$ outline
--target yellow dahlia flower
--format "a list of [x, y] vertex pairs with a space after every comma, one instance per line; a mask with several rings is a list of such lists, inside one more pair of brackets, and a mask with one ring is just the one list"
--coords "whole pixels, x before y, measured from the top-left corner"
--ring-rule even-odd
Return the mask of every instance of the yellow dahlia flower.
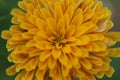
[[112, 46], [118, 41], [120, 41], [120, 33], [116, 32], [108, 32], [109, 30], [113, 25], [112, 21], [110, 20], [111, 14], [110, 10], [108, 8], [104, 7], [103, 6], [102, 2], [99, 0], [23, 0], [18, 2], [20, 9], [13, 9], [11, 13], [13, 15], [12, 22], [14, 25], [10, 26], [10, 30], [6, 30], [2, 32], [2, 38], [6, 39], [7, 41], [7, 46], [6, 44], [7, 50], [11, 52], [8, 58], [9, 61], [14, 63], [14, 65], [8, 68], [6, 71], [8, 75], [13, 75], [17, 73], [18, 73], [17, 78], [16, 76], [15, 80], [75, 80], [75, 78], [79, 78], [81, 80], [95, 80], [95, 76], [99, 77], [97, 78], [101, 78], [105, 75], [104, 74], [109, 77], [113, 74], [114, 70], [112, 66], [109, 65], [111, 61], [110, 57], [120, 57], [120, 48], [115, 49], [110, 47]]

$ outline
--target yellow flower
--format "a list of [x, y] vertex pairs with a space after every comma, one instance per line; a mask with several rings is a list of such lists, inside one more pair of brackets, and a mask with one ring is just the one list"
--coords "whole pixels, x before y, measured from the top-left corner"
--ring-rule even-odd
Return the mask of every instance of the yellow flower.
[[120, 48], [115, 49], [110, 47], [112, 46], [118, 41], [120, 41], [120, 33], [118, 32], [108, 32], [111, 28], [113, 25], [112, 21], [110, 20], [111, 14], [110, 10], [108, 8], [104, 7], [103, 6], [102, 2], [98, 0], [22, 0], [24, 1], [19, 1], [18, 4], [21, 9], [13, 9], [11, 13], [13, 15], [12, 22], [15, 25], [11, 25], [10, 30], [6, 30], [2, 32], [2, 38], [7, 39], [7, 44], [6, 46], [9, 52], [10, 50], [11, 52], [8, 58], [9, 61], [14, 63], [14, 65], [10, 67], [6, 70], [8, 75], [13, 75], [19, 72], [20, 72], [17, 76], [15, 80], [75, 80], [75, 78], [80, 78], [80, 80], [95, 80], [95, 79], [94, 75], [101, 79], [104, 75], [104, 74], [109, 77], [111, 77], [114, 71], [113, 67], [109, 65], [111, 61], [110, 57], [120, 57]]

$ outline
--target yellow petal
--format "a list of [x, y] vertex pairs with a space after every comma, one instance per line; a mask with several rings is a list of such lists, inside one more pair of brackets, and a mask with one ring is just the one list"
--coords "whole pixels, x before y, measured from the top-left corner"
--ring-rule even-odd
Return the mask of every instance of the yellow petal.
[[116, 41], [120, 41], [120, 32], [110, 32], [106, 34], [106, 36], [111, 38], [112, 39]]
[[25, 13], [21, 10], [17, 8], [13, 9], [12, 8], [11, 14], [14, 16], [25, 16]]
[[38, 49], [34, 49], [30, 51], [29, 56], [31, 57], [40, 55], [41, 51]]
[[55, 6], [55, 10], [54, 15], [55, 13], [55, 19], [57, 23], [63, 15], [63, 13], [62, 8], [60, 3], [57, 3], [53, 6]]
[[13, 56], [12, 58], [11, 54], [8, 55], [8, 60], [9, 62], [13, 62]]
[[[63, 78], [65, 79], [62, 80], [72, 80], [71, 76], [69, 75]], [[74, 80], [74, 79], [73, 78], [73, 80]]]
[[69, 37], [65, 40], [71, 42], [76, 41], [76, 38], [74, 37]]
[[24, 61], [29, 57], [27, 56], [29, 55], [25, 54], [20, 53], [22, 54], [19, 53], [17, 54], [13, 54], [11, 55], [13, 59], [14, 64], [15, 63], [19, 63]]
[[101, 58], [93, 56], [90, 56], [88, 59], [91, 63], [97, 66], [99, 66], [103, 65], [103, 62]]
[[77, 39], [76, 40], [69, 43], [70, 46], [81, 46], [82, 44], [81, 40]]
[[97, 32], [102, 32], [107, 29], [108, 20], [106, 20], [98, 24], [99, 27], [98, 30], [94, 31]]
[[94, 52], [100, 52], [101, 51], [102, 52], [107, 50], [107, 45], [105, 43], [99, 42], [92, 42], [88, 44], [83, 47], [89, 51]]
[[40, 62], [38, 63], [38, 67], [41, 71], [42, 70], [46, 69], [47, 65], [47, 62], [46, 64], [47, 60], [46, 60], [42, 62]]
[[80, 62], [83, 66], [84, 67], [89, 70], [92, 68], [92, 64], [86, 59], [80, 59]]
[[105, 73], [107, 77], [111, 77], [115, 71], [113, 67], [110, 67], [108, 71], [105, 71]]
[[[70, 21], [73, 16], [75, 9], [76, 8], [72, 5], [70, 5], [67, 9], [65, 13], [66, 14], [68, 14], [70, 19]], [[69, 2], [71, 2], [70, 0]]]
[[102, 70], [101, 72], [99, 72], [95, 75], [99, 78], [103, 78], [104, 74], [104, 72]]
[[24, 80], [24, 77], [26, 72], [24, 71], [20, 72], [16, 77], [15, 80]]
[[27, 6], [27, 11], [31, 13], [33, 13], [34, 9], [35, 9], [33, 4], [31, 3], [30, 2]]
[[52, 55], [54, 59], [58, 59], [61, 55], [61, 50], [57, 49], [53, 49], [52, 51]]
[[46, 71], [46, 69], [44, 70], [39, 70], [39, 68], [36, 72], [35, 76], [37, 80], [44, 80], [45, 75]]
[[14, 24], [21, 24], [18, 22], [18, 18], [19, 17], [16, 16], [12, 17], [11, 22]]
[[56, 24], [56, 23], [54, 19], [52, 18], [47, 18], [46, 20], [48, 24], [48, 27], [52, 30], [50, 31], [55, 32], [56, 30], [56, 26], [55, 28]]
[[90, 34], [86, 35], [90, 38], [90, 41], [94, 41], [103, 40], [104, 39], [104, 35], [100, 34]]
[[26, 72], [25, 76], [25, 80], [33, 80], [35, 70], [34, 72], [34, 70], [32, 71]]
[[83, 34], [87, 33], [92, 32], [97, 28], [97, 26], [91, 22], [87, 22], [81, 25], [82, 26], [77, 26], [76, 30], [74, 34], [74, 36], [79, 37]]
[[23, 1], [19, 1], [18, 4], [19, 7], [24, 10], [27, 10], [27, 4]]
[[51, 51], [47, 50], [45, 51], [44, 51], [40, 53], [40, 57], [39, 57], [41, 62], [44, 61], [51, 56]]
[[60, 66], [58, 66], [55, 76], [52, 78], [55, 80], [62, 80], [62, 76]]
[[88, 9], [84, 14], [84, 22], [90, 19], [94, 16], [95, 13], [93, 9]]
[[54, 69], [50, 70], [50, 74], [49, 72], [50, 77], [54, 77], [56, 74], [57, 68], [57, 64]]
[[34, 47], [35, 45], [35, 41], [34, 40], [30, 40], [26, 43], [26, 47]]
[[19, 27], [21, 26], [17, 25], [13, 25], [10, 27], [10, 31], [14, 32], [17, 31], [22, 31], [23, 29]]
[[23, 33], [12, 33], [13, 37], [12, 35], [12, 40], [17, 41], [21, 41], [22, 42], [26, 40], [27, 39], [23, 39], [22, 34]]
[[16, 72], [16, 65], [12, 65], [14, 66], [10, 66], [9, 69], [8, 67], [6, 71], [7, 75], [11, 76], [16, 74], [17, 70]]
[[71, 53], [72, 49], [71, 51], [71, 46], [66, 44], [63, 48], [62, 46], [62, 51], [65, 53]]
[[79, 58], [78, 57], [71, 54], [69, 55], [70, 61], [75, 68], [80, 68]]
[[65, 36], [69, 38], [70, 37], [73, 35], [74, 35], [75, 31], [75, 26], [73, 25], [71, 25], [67, 27]]
[[109, 49], [109, 56], [112, 57], [120, 57], [120, 48], [114, 48], [116, 49], [112, 48], [114, 49]]
[[29, 31], [27, 31], [31, 34], [36, 35], [39, 30], [36, 28], [32, 29], [29, 29]]
[[40, 10], [43, 17], [45, 19], [52, 17], [52, 16], [49, 10], [45, 8], [41, 8]]
[[76, 3], [76, 8], [74, 9], [77, 9], [83, 1], [84, 0], [78, 0]]
[[80, 36], [79, 39], [81, 41], [81, 45], [85, 45], [89, 43], [90, 41], [89, 37], [86, 35], [82, 35], [84, 36]]
[[6, 45], [7, 50], [9, 51], [13, 50], [16, 46], [17, 45], [10, 45], [8, 42]]
[[22, 32], [22, 37], [25, 39], [29, 39], [33, 38], [33, 34], [27, 33], [29, 32], [24, 32], [23, 34]]
[[[85, 80], [96, 80], [93, 74], [87, 73], [89, 74], [86, 74]], [[84, 79], [83, 78], [83, 80], [84, 80]]]
[[34, 25], [32, 25], [28, 23], [23, 22], [20, 26], [22, 29], [28, 30], [34, 28]]
[[26, 63], [25, 70], [28, 71], [34, 70], [37, 66], [38, 60], [38, 58], [34, 58], [32, 59], [31, 59]]
[[45, 49], [45, 44], [49, 42], [44, 41], [40, 41], [36, 43], [35, 44], [36, 48], [37, 48], [41, 50], [45, 50], [46, 48]]
[[61, 72], [62, 70], [62, 75], [65, 77], [69, 75], [69, 69], [67, 67], [63, 66], [62, 65]]
[[60, 36], [64, 36], [65, 34], [65, 24], [64, 17], [63, 17], [58, 21], [57, 28], [57, 32], [58, 32]]
[[1, 37], [4, 39], [10, 39], [12, 36], [10, 31], [6, 30], [4, 31], [2, 31], [1, 35], [2, 33]]
[[69, 62], [69, 60], [68, 56], [64, 53], [63, 52], [59, 58], [60, 63], [66, 67], [69, 68], [73, 67], [72, 66], [71, 62]]
[[71, 53], [74, 55], [78, 57], [82, 57], [83, 52], [81, 48], [76, 47], [72, 47], [73, 52]]
[[55, 68], [56, 64], [56, 60], [51, 56], [48, 60], [48, 66], [51, 70]]
[[102, 57], [107, 56], [109, 53], [109, 51], [105, 51], [103, 52], [93, 52], [94, 55]]
[[45, 21], [41, 19], [37, 19], [36, 22], [37, 27], [41, 30], [43, 30], [41, 31], [45, 30], [45, 28], [47, 25]]
[[72, 20], [71, 24], [78, 26], [80, 26], [83, 21], [82, 9], [81, 11], [81, 9], [77, 9], [80, 11], [77, 12], [79, 13], [75, 15]]

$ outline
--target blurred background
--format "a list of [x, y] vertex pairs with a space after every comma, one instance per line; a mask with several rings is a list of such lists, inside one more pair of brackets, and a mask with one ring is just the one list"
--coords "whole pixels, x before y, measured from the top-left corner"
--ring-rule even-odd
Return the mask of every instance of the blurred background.
[[[1, 36], [1, 31], [6, 29], [10, 29], [9, 28], [11, 24], [10, 19], [11, 21], [11, 17], [10, 13], [11, 9], [17, 7], [17, 2], [20, 0], [0, 0], [0, 34]], [[6, 41], [1, 39], [0, 37], [0, 80], [14, 80], [14, 77], [16, 76], [11, 77], [7, 76], [5, 72], [6, 68], [11, 65], [13, 64], [11, 62], [10, 64], [7, 60], [7, 57], [9, 53], [7, 51], [6, 46], [5, 48]], [[104, 4], [104, 6], [105, 6], [109, 7], [112, 11], [112, 20], [114, 23], [114, 28], [112, 30], [116, 31], [120, 31], [120, 0], [103, 0]], [[107, 78], [105, 75], [104, 78], [100, 79], [96, 79], [99, 80], [120, 80], [120, 58], [118, 59], [112, 59], [113, 61], [112, 60], [111, 65], [115, 68], [116, 72], [114, 74], [111, 78]], [[120, 47], [120, 43], [119, 43], [115, 46]]]

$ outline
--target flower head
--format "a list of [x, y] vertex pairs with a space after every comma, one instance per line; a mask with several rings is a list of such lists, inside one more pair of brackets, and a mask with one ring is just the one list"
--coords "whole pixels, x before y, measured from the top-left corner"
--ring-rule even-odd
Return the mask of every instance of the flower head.
[[110, 78], [114, 71], [113, 67], [110, 66], [111, 56], [116, 57], [120, 57], [120, 53], [119, 55], [120, 50], [119, 48], [115, 49], [113, 49], [109, 48], [117, 42], [115, 41], [120, 41], [120, 37], [119, 37], [115, 34], [120, 34], [120, 33], [116, 32], [108, 32], [108, 31], [113, 25], [112, 21], [110, 20], [111, 14], [110, 10], [102, 5], [102, 2], [98, 0], [22, 0], [24, 1], [19, 1], [18, 4], [21, 9], [13, 9], [11, 13], [13, 15], [12, 22], [14, 25], [10, 26], [10, 30], [6, 30], [2, 32], [2, 38], [7, 39], [7, 44], [6, 46], [9, 52], [10, 50], [11, 52], [8, 58], [9, 61], [14, 63], [15, 64], [7, 69], [7, 74], [9, 75], [13, 75], [17, 73], [18, 72], [20, 72], [17, 76], [15, 80], [73, 80], [78, 77], [81, 80], [95, 80], [94, 74], [96, 77], [101, 78], [106, 74]]

